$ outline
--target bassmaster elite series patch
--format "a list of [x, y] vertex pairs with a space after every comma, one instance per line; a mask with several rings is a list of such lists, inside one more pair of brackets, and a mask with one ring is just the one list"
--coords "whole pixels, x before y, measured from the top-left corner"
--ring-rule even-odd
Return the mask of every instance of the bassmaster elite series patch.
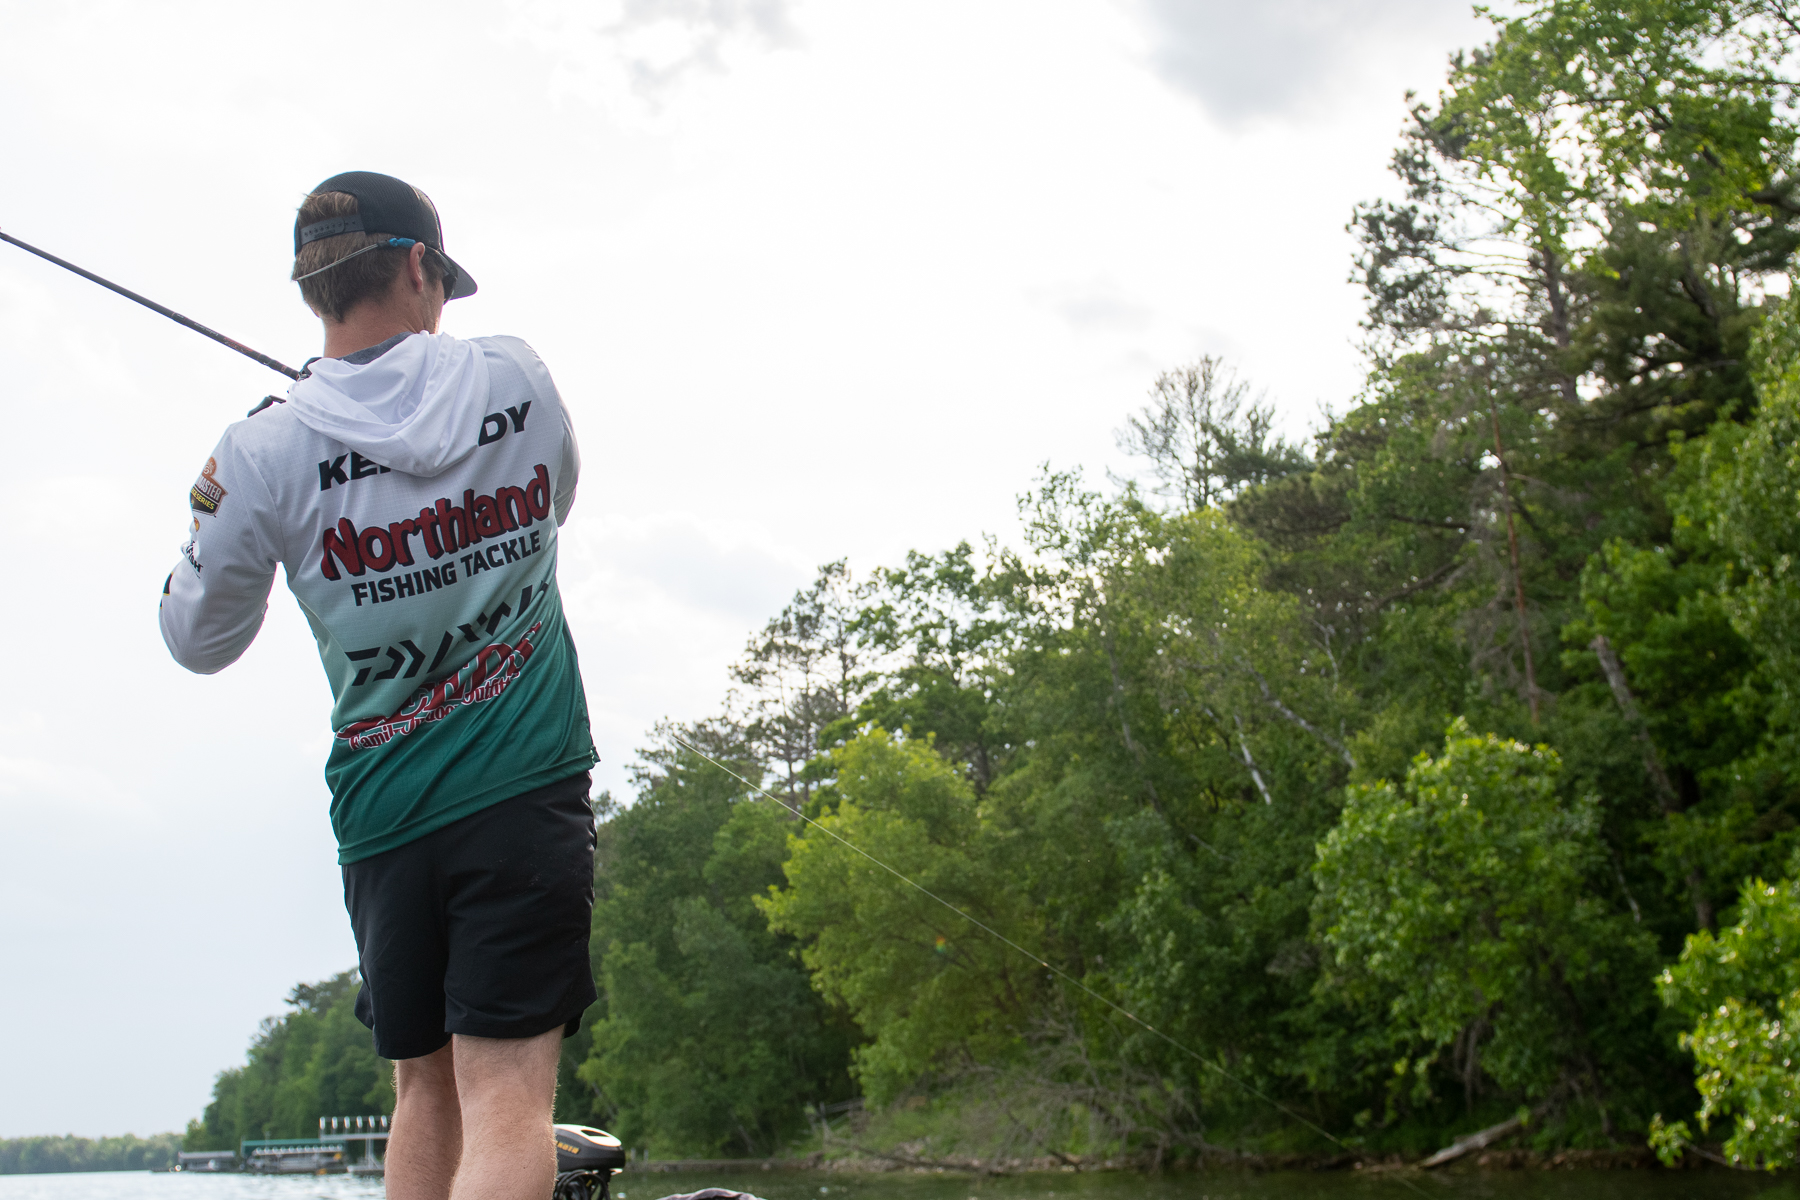
[[190, 504], [193, 511], [210, 515], [216, 514], [228, 491], [214, 479], [217, 468], [215, 458], [209, 458], [203, 470], [190, 491]]

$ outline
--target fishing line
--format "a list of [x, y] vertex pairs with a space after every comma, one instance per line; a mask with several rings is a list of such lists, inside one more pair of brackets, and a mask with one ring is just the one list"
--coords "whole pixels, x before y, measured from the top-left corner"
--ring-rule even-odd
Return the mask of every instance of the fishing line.
[[198, 322], [61, 258], [0, 231], [0, 240], [9, 243], [85, 278], [198, 332], [292, 379], [300, 378], [300, 372]]
[[[863, 849], [820, 822], [793, 808], [676, 734], [670, 733], [671, 739], [765, 798], [783, 806], [796, 816], [994, 938], [1194, 1060], [1351, 1154], [1358, 1153], [1332, 1134], [1279, 1101], [1269, 1096], [1066, 972], [1058, 968]], [[1430, 1195], [1403, 1177], [1395, 1176], [1396, 1180], [1422, 1196]]]

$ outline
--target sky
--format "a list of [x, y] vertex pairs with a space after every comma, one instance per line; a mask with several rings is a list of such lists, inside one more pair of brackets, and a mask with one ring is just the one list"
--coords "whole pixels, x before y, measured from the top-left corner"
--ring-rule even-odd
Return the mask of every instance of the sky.
[[[628, 766], [654, 722], [715, 713], [745, 640], [826, 562], [847, 557], [854, 572], [1016, 528], [1015, 503], [1043, 467], [1129, 474], [1112, 436], [1162, 371], [1216, 353], [1270, 396], [1290, 437], [1353, 403], [1362, 379], [1346, 223], [1355, 202], [1394, 191], [1386, 171], [1410, 90], [1434, 93], [1451, 52], [1486, 38], [1463, 0], [586, 0], [259, 3], [0, 0], [0, 227], [295, 365], [319, 351], [320, 328], [290, 285], [292, 210], [317, 181], [349, 168], [394, 173], [433, 195], [451, 254], [480, 281], [479, 294], [448, 306], [444, 332], [524, 336], [553, 371], [582, 443], [584, 470], [559, 569], [601, 757], [595, 786], [629, 798]], [[149, 1133], [184, 1127], [291, 987], [354, 965], [322, 780], [331, 699], [309, 633], [280, 580], [257, 643], [224, 673], [193, 677], [170, 661], [156, 629], [156, 597], [185, 537], [187, 489], [225, 426], [284, 379], [16, 248], [0, 245], [0, 403], [17, 528], [0, 610], [16, 687], [0, 693], [0, 1135]]]

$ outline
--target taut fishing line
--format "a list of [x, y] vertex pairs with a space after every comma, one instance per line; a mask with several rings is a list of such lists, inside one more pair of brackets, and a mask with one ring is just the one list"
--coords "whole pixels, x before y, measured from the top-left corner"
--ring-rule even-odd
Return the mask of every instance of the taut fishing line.
[[[1218, 1073], [1222, 1077], [1348, 1152], [1357, 1153], [1354, 1149], [1321, 1127], [1118, 1004], [961, 909], [818, 821], [792, 807], [678, 735], [670, 733], [671, 740], [732, 777], [757, 794], [778, 804], [804, 821], [984, 932], [1187, 1056]], [[1396, 1180], [1421, 1196], [1430, 1195], [1403, 1177], [1395, 1176]]]

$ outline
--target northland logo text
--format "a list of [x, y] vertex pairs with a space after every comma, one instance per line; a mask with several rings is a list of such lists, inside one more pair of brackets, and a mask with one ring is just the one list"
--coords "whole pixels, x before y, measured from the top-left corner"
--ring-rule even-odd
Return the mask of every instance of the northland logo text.
[[467, 489], [459, 506], [446, 497], [406, 519], [360, 529], [347, 517], [323, 533], [320, 569], [325, 579], [339, 581], [344, 571], [358, 578], [368, 571], [384, 573], [396, 566], [411, 566], [416, 562], [412, 542], [416, 537], [431, 560], [472, 547], [485, 539], [499, 538], [551, 516], [551, 490], [546, 465], [536, 465], [533, 478], [522, 487], [500, 487], [491, 495], [479, 495]]

